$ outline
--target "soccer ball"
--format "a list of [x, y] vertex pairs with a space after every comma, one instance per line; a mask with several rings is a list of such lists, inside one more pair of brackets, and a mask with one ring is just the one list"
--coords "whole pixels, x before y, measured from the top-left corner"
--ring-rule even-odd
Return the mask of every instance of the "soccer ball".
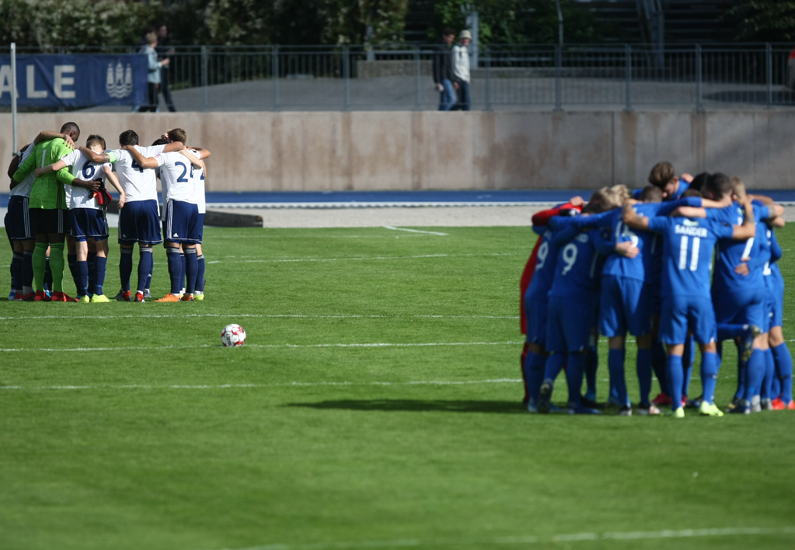
[[229, 324], [223, 330], [221, 336], [222, 345], [225, 347], [241, 346], [244, 344], [246, 337], [246, 332], [242, 327], [236, 324]]

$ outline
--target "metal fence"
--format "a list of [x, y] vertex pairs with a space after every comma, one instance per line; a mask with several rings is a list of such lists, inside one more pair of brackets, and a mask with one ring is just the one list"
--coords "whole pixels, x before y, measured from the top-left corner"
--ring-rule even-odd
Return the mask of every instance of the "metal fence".
[[[795, 106], [795, 94], [790, 86], [794, 68], [790, 59], [791, 44], [744, 44], [675, 46], [661, 49], [654, 46], [633, 44], [616, 46], [490, 45], [481, 48], [471, 70], [472, 108], [480, 110], [547, 109], [686, 109], [789, 108]], [[176, 48], [166, 75], [178, 110], [199, 111], [296, 110], [435, 110], [439, 97], [434, 88], [431, 70], [435, 46], [414, 46], [401, 49], [382, 49], [359, 46], [249, 46], [245, 47], [196, 46]], [[108, 49], [82, 49], [86, 53]], [[132, 51], [117, 48], [112, 51]]]

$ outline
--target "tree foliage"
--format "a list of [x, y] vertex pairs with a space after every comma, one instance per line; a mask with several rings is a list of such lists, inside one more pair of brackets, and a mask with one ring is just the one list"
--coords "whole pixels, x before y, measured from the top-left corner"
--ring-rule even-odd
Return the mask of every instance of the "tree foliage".
[[773, 0], [743, 0], [729, 10], [724, 19], [734, 23], [736, 30], [735, 36], [737, 40], [770, 42], [791, 41], [795, 40], [795, 1]]

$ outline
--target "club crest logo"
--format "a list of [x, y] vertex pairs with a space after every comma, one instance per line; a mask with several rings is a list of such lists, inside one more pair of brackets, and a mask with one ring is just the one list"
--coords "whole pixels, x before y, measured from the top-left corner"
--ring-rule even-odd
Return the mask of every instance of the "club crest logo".
[[131, 94], [133, 87], [132, 70], [129, 62], [125, 68], [121, 61], [116, 62], [115, 70], [112, 63], [108, 64], [106, 84], [106, 91], [112, 97], [118, 99], [125, 98]]

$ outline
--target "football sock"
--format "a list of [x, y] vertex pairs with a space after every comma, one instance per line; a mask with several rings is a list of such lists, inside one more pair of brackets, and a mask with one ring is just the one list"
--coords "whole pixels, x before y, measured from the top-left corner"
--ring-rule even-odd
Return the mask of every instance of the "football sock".
[[523, 383], [524, 391], [524, 402], [528, 402], [529, 397], [528, 388], [528, 381], [529, 369], [528, 354], [530, 353], [529, 346], [529, 342], [524, 342], [523, 349], [520, 358], [520, 363]]
[[781, 399], [786, 404], [792, 401], [792, 390], [793, 362], [790, 352], [786, 343], [784, 343], [771, 349], [776, 365], [778, 375], [781, 381]]
[[87, 261], [77, 261], [77, 270], [79, 274], [79, 285], [76, 287], [78, 292], [76, 293], [80, 296], [86, 296], [88, 291], [88, 286], [89, 270]]
[[539, 399], [540, 388], [544, 378], [547, 359], [542, 355], [531, 352], [529, 351], [526, 362], [527, 367], [526, 369], [527, 393], [532, 402], [537, 404]]
[[197, 262], [198, 266], [197, 277], [195, 288], [195, 291], [200, 292], [204, 292], [205, 266], [205, 262], [203, 254], [197, 254]]
[[781, 381], [776, 370], [772, 378], [771, 387], [771, 391], [770, 395], [771, 399], [775, 399], [781, 396]]
[[193, 294], [195, 287], [197, 273], [198, 269], [196, 249], [194, 248], [187, 248], [184, 254], [186, 273], [186, 283], [185, 288], [187, 294]]
[[153, 267], [153, 250], [151, 246], [139, 246], [138, 284], [137, 289], [138, 292], [143, 292], [147, 278]]
[[76, 254], [67, 254], [67, 262], [75, 287], [78, 291], [78, 295], [82, 295], [80, 291], [81, 287], [80, 272], [78, 271], [77, 258]]
[[651, 353], [652, 355], [652, 367], [657, 378], [662, 392], [670, 396], [670, 391], [667, 374], [667, 360], [664, 348], [662, 343], [656, 340], [652, 345]]
[[187, 265], [187, 260], [184, 252], [180, 251], [181, 272], [179, 282], [179, 287], [180, 291], [186, 287]]
[[36, 243], [34, 251], [31, 259], [31, 263], [33, 270], [36, 291], [43, 291], [44, 287], [46, 266], [46, 253], [48, 246], [46, 243]]
[[598, 368], [598, 353], [596, 348], [589, 348], [586, 359], [585, 366], [585, 374], [587, 390], [586, 389], [588, 395], [593, 395], [595, 401], [597, 393], [597, 383], [596, 376]]
[[148, 289], [152, 288], [151, 287], [151, 283], [153, 271], [153, 269], [150, 269], [150, 271], [148, 275], [145, 288]]
[[776, 396], [772, 396], [772, 382], [775, 375], [775, 364], [773, 358], [772, 351], [769, 349], [764, 351], [765, 364], [764, 375], [760, 395], [762, 399], [772, 399]]
[[88, 294], [92, 294], [96, 293], [95, 290], [96, 278], [96, 258], [97, 256], [96, 252], [88, 252], [87, 260], [88, 268]]
[[33, 283], [33, 277], [34, 275], [32, 262], [33, 256], [33, 251], [25, 250], [23, 254], [22, 269], [22, 280], [23, 290], [26, 294], [29, 293]]
[[745, 378], [745, 384], [743, 397], [750, 403], [753, 397], [760, 395], [760, 389], [765, 373], [765, 352], [759, 348], [754, 348], [745, 368], [746, 373]]
[[649, 405], [652, 382], [652, 349], [638, 349], [637, 354], [636, 370], [639, 382], [640, 392], [640, 405]]
[[744, 396], [747, 383], [748, 379], [748, 362], [743, 362], [738, 352], [738, 359], [737, 363], [738, 373], [738, 380], [737, 389], [735, 395], [736, 398], [741, 398]]
[[104, 292], [103, 289], [107, 266], [107, 258], [96, 256], [94, 262], [94, 278], [93, 293], [101, 296]]
[[693, 336], [689, 336], [686, 340], [684, 353], [683, 356], [683, 368], [684, 370], [682, 386], [682, 395], [689, 395], [689, 387], [692, 375], [693, 365], [695, 361], [696, 348], [694, 338]]
[[621, 349], [609, 349], [608, 358], [608, 363], [610, 383], [611, 388], [615, 388], [619, 403], [624, 404], [627, 402], [627, 392], [624, 361], [625, 359], [625, 350]]
[[582, 407], [580, 394], [583, 382], [584, 371], [587, 360], [587, 354], [583, 353], [574, 353], [568, 355], [568, 360], [566, 368], [566, 377], [568, 388], [568, 403], [569, 407]]
[[12, 289], [22, 291], [22, 271], [23, 255], [22, 253], [14, 252], [12, 258], [10, 269], [12, 277]]
[[701, 374], [703, 393], [703, 401], [713, 405], [714, 396], [720, 364], [717, 354], [710, 352], [702, 353]]
[[182, 265], [180, 256], [180, 252], [178, 248], [166, 248], [169, 274], [170, 276], [171, 294], [179, 295], [181, 284], [181, 273]]
[[44, 285], [45, 289], [52, 291], [53, 280], [51, 267], [50, 264], [50, 259], [47, 253], [45, 263], [45, 268]]
[[120, 259], [119, 268], [121, 283], [121, 287], [123, 291], [130, 291], [130, 282], [133, 265], [133, 261], [132, 257], [133, 253], [133, 248], [120, 248]]
[[546, 359], [543, 378], [544, 380], [549, 379], [554, 381], [566, 364], [567, 354], [563, 353], [553, 353]]
[[671, 390], [671, 394], [669, 394], [672, 400], [672, 410], [675, 410], [681, 407], [682, 391], [681, 391], [683, 382], [684, 374], [683, 364], [681, 356], [669, 355], [667, 359], [667, 375], [670, 382]]
[[745, 325], [739, 324], [721, 323], [717, 323], [717, 328], [718, 340], [721, 341], [732, 339], [736, 337], [744, 336], [746, 333]]
[[56, 243], [50, 245], [50, 264], [53, 280], [53, 284], [52, 288], [53, 292], [63, 292], [64, 259], [64, 243]]

